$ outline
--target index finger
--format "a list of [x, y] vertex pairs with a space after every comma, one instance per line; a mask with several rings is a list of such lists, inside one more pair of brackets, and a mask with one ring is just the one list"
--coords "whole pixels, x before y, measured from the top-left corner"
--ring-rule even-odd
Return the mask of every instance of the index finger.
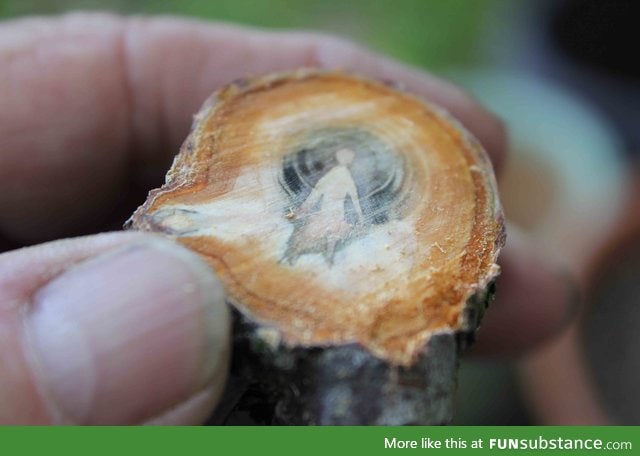
[[440, 105], [461, 121], [482, 142], [498, 169], [504, 155], [505, 141], [502, 123], [457, 88], [433, 76], [408, 67], [340, 39], [307, 32], [270, 32], [240, 27], [169, 18], [122, 18], [108, 15], [74, 14], [52, 19], [32, 19], [3, 24], [0, 28], [0, 161], [0, 231], [14, 238], [33, 240], [61, 236], [101, 218], [113, 208], [130, 182], [156, 169], [154, 176], [163, 174], [171, 158], [188, 132], [191, 116], [210, 93], [234, 78], [306, 66], [343, 69], [404, 84], [407, 89]]

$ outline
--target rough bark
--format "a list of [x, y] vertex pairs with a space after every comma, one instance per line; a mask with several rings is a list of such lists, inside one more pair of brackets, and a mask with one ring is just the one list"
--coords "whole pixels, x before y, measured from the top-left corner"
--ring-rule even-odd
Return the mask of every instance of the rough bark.
[[238, 312], [234, 312], [234, 353], [231, 380], [220, 406], [209, 421], [216, 425], [240, 423], [296, 425], [438, 425], [447, 424], [453, 419], [459, 354], [472, 343], [485, 310], [493, 299], [493, 284], [486, 291], [471, 298], [467, 307], [467, 324], [459, 332], [448, 332], [434, 335], [420, 354], [414, 365], [409, 367], [395, 366], [374, 356], [355, 343], [334, 347], [290, 348], [283, 346], [273, 347], [263, 341], [259, 334], [259, 327]]

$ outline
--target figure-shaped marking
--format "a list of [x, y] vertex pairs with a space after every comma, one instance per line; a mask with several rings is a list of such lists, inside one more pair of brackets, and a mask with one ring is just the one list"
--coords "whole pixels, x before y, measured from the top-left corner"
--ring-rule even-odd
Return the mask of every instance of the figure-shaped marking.
[[306, 140], [298, 151], [285, 157], [280, 183], [289, 196], [291, 204], [284, 216], [295, 226], [280, 261], [293, 265], [302, 254], [321, 253], [329, 265], [333, 264], [336, 252], [353, 240], [367, 233], [370, 225], [385, 223], [389, 218], [398, 216], [397, 206], [407, 191], [407, 172], [402, 159], [395, 154], [383, 143], [370, 133], [357, 129], [332, 129], [318, 132]]
[[[339, 242], [346, 240], [357, 224], [364, 219], [355, 183], [347, 166], [353, 162], [355, 154], [352, 150], [345, 148], [339, 150], [335, 156], [338, 164], [323, 176], [297, 211], [296, 217], [304, 219], [304, 223], [297, 231], [290, 241], [284, 259], [292, 265], [299, 254], [320, 249], [329, 264], [332, 264], [336, 248]], [[349, 203], [348, 198], [357, 215], [357, 220], [353, 225], [347, 220], [346, 207]]]

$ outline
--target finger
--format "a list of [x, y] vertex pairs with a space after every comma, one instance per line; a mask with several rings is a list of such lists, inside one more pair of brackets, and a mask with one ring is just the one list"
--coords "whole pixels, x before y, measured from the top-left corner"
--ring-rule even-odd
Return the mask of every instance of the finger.
[[187, 425], [196, 425], [204, 423], [211, 415], [219, 398], [219, 392], [213, 391], [210, 387], [175, 407], [161, 414], [146, 421], [144, 425], [164, 426]]
[[577, 300], [574, 288], [567, 276], [543, 257], [532, 243], [515, 226], [509, 226], [506, 246], [500, 258], [502, 272], [497, 282], [495, 302], [491, 304], [479, 331], [477, 343], [472, 350], [473, 354], [514, 355], [535, 349], [544, 341], [555, 335], [567, 326], [578, 311]]
[[[229, 320], [220, 284], [200, 259], [183, 248], [150, 235], [116, 233], [49, 243], [0, 255], [0, 364], [3, 373], [0, 377], [0, 424], [43, 424], [54, 423], [99, 424], [125, 424], [141, 422], [178, 408], [200, 393], [209, 395], [209, 405], [218, 398], [225, 381], [228, 357]], [[184, 420], [195, 418], [193, 414], [182, 415]]]
[[[303, 66], [354, 71], [376, 78], [396, 83], [448, 110], [478, 137], [496, 163], [501, 164], [505, 154], [506, 144], [504, 127], [501, 121], [478, 104], [459, 88], [448, 82], [375, 53], [345, 40], [326, 35], [301, 32], [267, 32], [241, 27], [215, 25], [199, 22], [171, 19], [135, 20], [129, 21], [126, 30], [129, 44], [130, 60], [129, 70], [132, 92], [137, 98], [133, 106], [140, 110], [134, 114], [142, 144], [170, 144], [175, 148], [183, 141], [193, 114], [212, 90], [239, 77], [250, 76], [266, 72], [289, 70]], [[157, 160], [157, 147], [149, 150], [153, 155], [146, 157], [146, 162]], [[163, 84], [148, 83], [161, 74]], [[159, 137], [157, 132], [165, 130], [167, 137]], [[161, 100], [163, 109], [157, 109]]]
[[32, 19], [3, 24], [0, 28], [0, 151], [0, 231], [13, 238], [32, 240], [48, 236], [63, 236], [73, 228], [82, 229], [94, 224], [111, 211], [122, 196], [128, 181], [144, 182], [147, 175], [154, 179], [163, 174], [187, 133], [192, 115], [212, 91], [238, 77], [307, 66], [345, 69], [400, 83], [412, 91], [443, 106], [469, 128], [485, 146], [497, 167], [502, 161], [505, 148], [504, 130], [500, 122], [458, 89], [435, 77], [400, 64], [342, 40], [311, 33], [278, 33], [175, 19], [124, 19], [106, 15], [75, 14], [54, 19]]
[[592, 375], [583, 361], [583, 357], [579, 327], [574, 322], [559, 335], [520, 362], [518, 375], [525, 402], [536, 425], [559, 425], [602, 426], [615, 424], [600, 403], [597, 389], [593, 383]]

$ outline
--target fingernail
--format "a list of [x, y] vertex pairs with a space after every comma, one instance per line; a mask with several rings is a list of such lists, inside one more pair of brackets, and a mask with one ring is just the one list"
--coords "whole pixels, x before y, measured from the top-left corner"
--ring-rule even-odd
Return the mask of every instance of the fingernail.
[[221, 285], [208, 267], [195, 255], [183, 248], [163, 240], [152, 240], [105, 254], [72, 267], [37, 292], [27, 322], [27, 331], [35, 365], [44, 394], [49, 398], [53, 410], [63, 421], [81, 424], [120, 424], [135, 423], [156, 415], [186, 399], [214, 381], [225, 382], [228, 357], [229, 318]]

